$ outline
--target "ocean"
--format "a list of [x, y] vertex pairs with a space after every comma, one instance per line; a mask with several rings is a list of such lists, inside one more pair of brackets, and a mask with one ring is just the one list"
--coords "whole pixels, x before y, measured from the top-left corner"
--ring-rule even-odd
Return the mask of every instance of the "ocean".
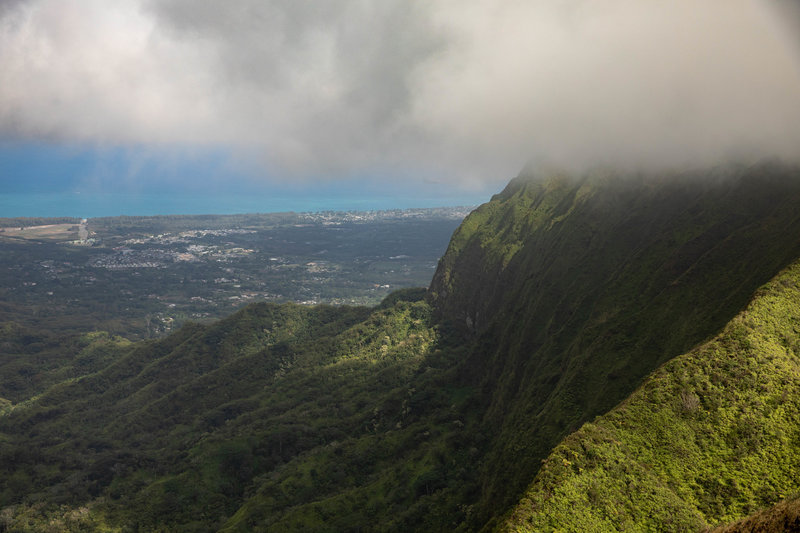
[[485, 193], [427, 196], [403, 195], [338, 195], [325, 191], [319, 194], [301, 194], [237, 193], [185, 194], [172, 192], [160, 193], [56, 192], [49, 193], [35, 192], [0, 193], [0, 217], [52, 217], [69, 216], [83, 218], [126, 215], [137, 216], [183, 214], [234, 214], [280, 212], [357, 211], [478, 205], [490, 199]]

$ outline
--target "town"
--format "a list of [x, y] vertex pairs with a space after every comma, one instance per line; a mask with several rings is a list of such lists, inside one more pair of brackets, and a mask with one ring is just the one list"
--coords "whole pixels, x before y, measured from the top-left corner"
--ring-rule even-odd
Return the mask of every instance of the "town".
[[246, 303], [257, 301], [292, 302], [304, 305], [375, 305], [394, 289], [427, 285], [452, 233], [471, 207], [358, 212], [336, 212], [201, 216], [115, 217], [31, 224], [17, 219], [0, 221], [3, 256], [0, 265], [0, 319], [55, 330], [100, 329], [132, 338], [148, 338], [163, 335], [187, 321], [207, 321], [225, 316]]

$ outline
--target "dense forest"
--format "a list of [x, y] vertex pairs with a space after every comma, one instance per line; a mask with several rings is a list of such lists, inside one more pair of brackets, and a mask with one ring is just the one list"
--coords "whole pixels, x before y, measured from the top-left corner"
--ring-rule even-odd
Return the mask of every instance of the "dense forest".
[[66, 337], [6, 322], [0, 334], [0, 531], [698, 531], [722, 525], [734, 532], [755, 522], [778, 531], [797, 516], [800, 433], [800, 337], [800, 170], [773, 161], [758, 164], [653, 175], [596, 171], [581, 175], [524, 173], [467, 217], [455, 232], [428, 288], [395, 291], [374, 307], [254, 303], [213, 324], [188, 323], [164, 338], [134, 342], [102, 331]]

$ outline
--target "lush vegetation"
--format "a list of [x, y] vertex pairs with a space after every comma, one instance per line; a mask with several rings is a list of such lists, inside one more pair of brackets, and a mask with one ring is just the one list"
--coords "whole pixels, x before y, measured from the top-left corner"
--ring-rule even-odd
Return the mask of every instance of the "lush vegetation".
[[800, 255], [800, 244], [794, 236], [800, 233], [800, 171], [773, 162], [750, 167], [732, 167], [662, 176], [624, 175], [601, 171], [582, 177], [556, 176], [519, 178], [467, 218], [456, 232], [430, 287], [438, 318], [460, 330], [474, 342], [462, 371], [466, 382], [479, 391], [484, 431], [493, 436], [481, 465], [482, 493], [472, 510], [478, 524], [494, 519], [500, 510], [515, 503], [554, 446], [583, 423], [612, 408], [630, 394], [653, 369], [716, 333], [746, 305], [755, 290]]
[[[11, 530], [41, 529], [51, 522], [59, 527], [101, 531], [114, 525], [136, 530], [201, 531], [211, 530], [302, 529], [370, 527], [375, 515], [403, 530], [408, 524], [434, 524], [438, 530], [454, 524], [450, 513], [429, 517], [426, 510], [447, 491], [458, 492], [457, 474], [466, 480], [472, 473], [450, 461], [474, 452], [459, 410], [469, 393], [444, 384], [441, 377], [453, 363], [442, 353], [440, 335], [431, 324], [429, 306], [410, 290], [377, 309], [316, 307], [266, 304], [254, 305], [213, 326], [188, 325], [162, 341], [121, 345], [106, 368], [52, 386], [44, 393], [9, 406], [0, 421], [0, 465], [4, 465], [2, 501]], [[97, 351], [93, 343], [83, 350]]]
[[626, 530], [697, 531], [706, 526], [732, 521], [782, 499], [797, 490], [800, 473], [800, 343], [800, 263], [796, 263], [756, 293], [754, 301], [715, 338], [663, 365], [619, 407], [587, 424], [556, 447], [504, 528], [509, 531], [609, 531]]
[[[71, 337], [61, 350], [58, 338], [10, 325], [0, 339], [12, 355], [0, 364], [0, 413], [0, 528], [18, 531], [466, 531], [525, 525], [542, 506], [516, 507], [522, 495], [538, 503], [535, 483], [571, 473], [596, 476], [574, 518], [605, 527], [696, 527], [730, 521], [787, 496], [797, 472], [787, 454], [797, 449], [794, 400], [780, 397], [778, 388], [796, 384], [796, 370], [785, 356], [794, 345], [795, 269], [762, 290], [746, 313], [739, 315], [760, 287], [800, 257], [800, 171], [770, 162], [753, 167], [728, 167], [710, 172], [645, 177], [596, 173], [581, 177], [522, 177], [467, 218], [454, 236], [428, 290], [400, 290], [374, 308], [254, 304], [215, 324], [189, 323], [165, 338], [132, 343], [101, 333]], [[639, 388], [655, 370], [667, 389], [649, 399], [635, 420], [651, 417], [648, 427], [623, 426], [633, 444], [618, 450], [603, 425], [585, 423], [605, 413]], [[576, 471], [572, 453], [584, 453], [582, 437], [563, 438], [582, 427], [588, 445], [600, 450]], [[714, 463], [691, 433], [700, 423], [724, 463]], [[597, 510], [607, 496], [609, 514], [619, 510], [628, 522], [606, 522]], [[545, 490], [541, 506], [555, 504], [581, 493], [577, 485], [561, 500]], [[726, 349], [759, 352], [743, 361], [726, 361]], [[681, 492], [659, 478], [659, 468], [690, 488]], [[616, 500], [641, 488], [647, 497], [624, 506]], [[674, 417], [675, 438], [657, 416]], [[653, 439], [662, 444], [682, 443], [681, 450], [648, 446]], [[729, 365], [702, 376], [718, 359]], [[704, 474], [692, 477], [689, 460]], [[767, 482], [748, 478], [768, 472]], [[767, 414], [760, 426], [749, 420]]]
[[800, 497], [795, 497], [780, 502], [774, 506], [760, 511], [746, 518], [731, 524], [724, 525], [713, 529], [713, 533], [782, 533], [800, 530]]
[[119, 351], [130, 344], [129, 340], [119, 337], [114, 337], [104, 332], [95, 332], [79, 335], [62, 336], [38, 330], [31, 330], [12, 323], [0, 324], [0, 398], [4, 398], [14, 403], [18, 403], [31, 399], [56, 384], [98, 371], [110, 363]]

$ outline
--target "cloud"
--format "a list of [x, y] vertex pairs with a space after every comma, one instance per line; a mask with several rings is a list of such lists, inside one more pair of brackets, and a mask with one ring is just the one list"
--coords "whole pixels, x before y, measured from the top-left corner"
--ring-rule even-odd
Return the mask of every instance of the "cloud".
[[332, 0], [326, 2], [175, 0], [109, 2], [101, 0], [33, 0], [0, 4], [0, 134], [1, 138], [169, 146], [226, 146], [260, 162], [269, 174], [296, 177], [371, 175], [396, 178], [407, 174], [466, 183], [512, 176], [527, 159], [558, 164], [705, 164], [729, 157], [796, 156], [800, 155], [800, 44], [795, 27], [782, 23], [781, 12], [757, 0], [660, 1], [650, 0], [579, 0], [506, 2], [438, 0], [432, 2]]
[[[689, 161], [711, 161], [745, 152], [796, 155], [800, 146], [800, 79], [796, 52], [775, 29], [777, 25], [762, 2], [663, 2], [610, 0], [603, 2], [564, 2], [479, 5], [459, 17], [453, 28], [456, 45], [427, 68], [419, 89], [418, 121], [433, 125], [457, 152], [461, 145], [474, 143], [477, 150], [482, 140], [471, 132], [480, 131], [491, 137], [495, 150], [532, 154], [535, 159], [577, 164], [614, 163], [668, 164]], [[436, 102], [435, 93], [452, 95], [442, 103]], [[439, 15], [444, 19], [450, 6]]]

